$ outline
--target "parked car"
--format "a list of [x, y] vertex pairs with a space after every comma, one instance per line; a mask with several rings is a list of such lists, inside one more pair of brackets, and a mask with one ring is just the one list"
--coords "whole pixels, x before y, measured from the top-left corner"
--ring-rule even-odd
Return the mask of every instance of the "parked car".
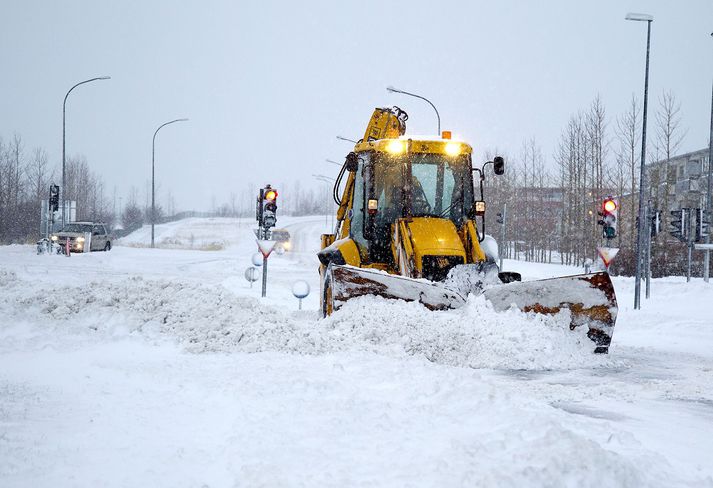
[[86, 234], [90, 234], [90, 251], [107, 251], [111, 250], [112, 244], [112, 239], [104, 223], [81, 222], [72, 222], [65, 225], [62, 230], [51, 235], [51, 239], [53, 243], [59, 246], [59, 252], [63, 252], [66, 248], [67, 241], [69, 240], [70, 252], [83, 252], [85, 248], [85, 244]]
[[289, 231], [285, 229], [279, 228], [281, 229], [272, 229], [270, 236], [272, 241], [277, 241], [276, 248], [280, 248], [284, 251], [290, 251], [292, 246], [291, 243], [291, 237]]

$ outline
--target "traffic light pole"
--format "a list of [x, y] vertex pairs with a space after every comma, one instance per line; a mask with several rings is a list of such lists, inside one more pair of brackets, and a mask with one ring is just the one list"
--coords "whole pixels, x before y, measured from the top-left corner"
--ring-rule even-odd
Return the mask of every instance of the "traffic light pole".
[[[503, 204], [502, 222], [501, 235], [501, 245], [506, 247], [506, 233], [507, 211], [507, 205]], [[503, 251], [499, 252], [500, 261], [499, 263], [500, 271], [503, 271]]]
[[651, 217], [652, 217], [651, 200], [649, 200], [646, 209], [646, 220], [648, 232], [647, 233], [646, 259], [645, 282], [645, 298], [650, 299], [651, 273], [651, 226], [653, 225]]
[[693, 229], [690, 228], [690, 224], [693, 219], [689, 219], [689, 230], [687, 244], [687, 270], [686, 281], [691, 282], [692, 259], [693, 241]]
[[256, 209], [256, 219], [258, 222], [258, 229], [256, 233], [258, 240], [258, 245], [263, 256], [263, 260], [262, 269], [263, 273], [262, 282], [262, 298], [266, 297], [268, 258], [274, 246], [274, 242], [268, 247], [264, 245], [269, 236], [269, 229], [275, 226], [276, 222], [276, 212], [277, 208], [276, 201], [278, 194], [269, 184], [260, 189]]
[[266, 297], [267, 281], [267, 270], [268, 260], [267, 256], [263, 256], [263, 263], [262, 267], [263, 271], [262, 284], [262, 298]]
[[[713, 89], [712, 87], [711, 106], [711, 118], [709, 143], [708, 166], [707, 190], [706, 209], [707, 218], [710, 219], [713, 214], [712, 190], [713, 188]], [[706, 249], [704, 256], [704, 269], [703, 274], [704, 280], [707, 284], [709, 281], [710, 255], [710, 251]], [[705, 239], [705, 243], [710, 243], [710, 230]]]

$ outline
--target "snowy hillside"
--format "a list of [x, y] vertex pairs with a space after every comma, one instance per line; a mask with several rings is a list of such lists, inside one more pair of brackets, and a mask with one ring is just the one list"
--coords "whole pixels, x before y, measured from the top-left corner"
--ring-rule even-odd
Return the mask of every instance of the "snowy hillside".
[[[221, 249], [227, 245], [238, 240], [240, 233], [241, 226], [251, 225], [251, 219], [217, 218], [190, 218], [155, 226], [155, 244], [161, 248], [196, 249]], [[119, 245], [138, 247], [149, 247], [151, 242], [151, 228], [149, 224], [144, 226], [117, 241]]]
[[[267, 299], [259, 299], [260, 281], [251, 288], [242, 276], [256, 250], [251, 221], [230, 219], [189, 219], [156, 227], [156, 241], [168, 249], [149, 249], [150, 228], [145, 227], [123, 239], [111, 252], [71, 256], [36, 256], [30, 246], [0, 246], [0, 487], [108, 486], [513, 486], [713, 486], [713, 389], [713, 323], [710, 312], [712, 286], [677, 278], [653, 280], [653, 296], [638, 313], [632, 310], [633, 280], [614, 278], [621, 311], [609, 355], [595, 356], [583, 331], [569, 331], [561, 317], [533, 317], [515, 310], [497, 315], [483, 298], [471, 298], [464, 310], [429, 312], [420, 306], [367, 297], [351, 302], [328, 319], [318, 320], [318, 235], [327, 230], [324, 217], [280, 218], [293, 237], [293, 252], [270, 257]], [[532, 279], [581, 272], [577, 268], [506, 261], [505, 267]], [[289, 288], [298, 278], [308, 281], [313, 290], [300, 312]]]

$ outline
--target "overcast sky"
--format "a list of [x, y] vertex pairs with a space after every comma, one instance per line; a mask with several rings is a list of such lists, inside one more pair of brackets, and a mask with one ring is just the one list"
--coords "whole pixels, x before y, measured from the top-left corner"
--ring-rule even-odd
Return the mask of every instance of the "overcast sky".
[[359, 139], [374, 107], [398, 105], [409, 113], [409, 133], [436, 133], [433, 109], [420, 100], [386, 93], [389, 84], [427, 96], [440, 110], [442, 126], [475, 145], [477, 158], [496, 148], [516, 155], [524, 139], [535, 137], [549, 161], [570, 114], [586, 107], [599, 92], [611, 123], [633, 93], [643, 96], [646, 23], [624, 21], [627, 11], [653, 14], [650, 97], [652, 111], [663, 89], [673, 91], [681, 103], [682, 124], [688, 131], [681, 150], [707, 147], [713, 74], [713, 0], [659, 1], [598, 0], [586, 1], [341, 2], [139, 1], [3, 1], [0, 41], [0, 138], [22, 135], [28, 154], [35, 145], [46, 148], [52, 163], [61, 163], [62, 100], [67, 90], [78, 81], [107, 74], [113, 79], [80, 86], [69, 97], [67, 113], [67, 154], [83, 154], [110, 190], [115, 186], [124, 198], [133, 184], [143, 192], [150, 175], [152, 134], [159, 124], [182, 116], [191, 121], [163, 128], [157, 140], [157, 175], [163, 195], [170, 189], [181, 208], [209, 209], [213, 194], [219, 203], [248, 186], [301, 179], [303, 186], [316, 186], [312, 173], [334, 174], [338, 167], [324, 163], [325, 158], [341, 160], [351, 146], [334, 138], [337, 134]]

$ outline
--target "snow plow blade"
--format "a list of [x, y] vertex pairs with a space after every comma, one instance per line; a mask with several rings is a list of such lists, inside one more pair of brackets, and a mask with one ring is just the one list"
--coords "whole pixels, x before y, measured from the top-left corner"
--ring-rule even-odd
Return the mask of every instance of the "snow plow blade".
[[331, 265], [326, 272], [331, 273], [327, 280], [331, 283], [332, 293], [332, 309], [337, 310], [347, 300], [361, 296], [372, 295], [380, 296], [389, 299], [399, 299], [407, 301], [418, 301], [431, 310], [440, 310], [458, 308], [465, 304], [465, 298], [460, 294], [450, 290], [434, 282], [403, 277], [376, 270], [359, 268], [346, 265]]
[[584, 325], [588, 326], [588, 337], [596, 344], [595, 353], [606, 353], [610, 344], [618, 310], [614, 288], [607, 272], [560, 277], [548, 279], [505, 284], [485, 290], [484, 295], [492, 303], [495, 310], [502, 311], [514, 306], [526, 312], [533, 312], [543, 314], [555, 314], [568, 308], [570, 315], [570, 329]]
[[[496, 285], [484, 290], [473, 290], [473, 293], [483, 293], [497, 311], [504, 311], [514, 306], [526, 312], [545, 314], [555, 314], [565, 310], [570, 310], [570, 329], [584, 325], [588, 327], [588, 336], [596, 345], [594, 353], [607, 353], [617, 313], [617, 304], [613, 286], [607, 272], [591, 274], [570, 276], [541, 280]], [[463, 294], [446, 288], [440, 283], [408, 278], [379, 271], [343, 265], [332, 265], [327, 269], [332, 311], [336, 310], [348, 300], [359, 296], [374, 295], [386, 298], [419, 302], [431, 310], [455, 309], [465, 305], [466, 299]]]

